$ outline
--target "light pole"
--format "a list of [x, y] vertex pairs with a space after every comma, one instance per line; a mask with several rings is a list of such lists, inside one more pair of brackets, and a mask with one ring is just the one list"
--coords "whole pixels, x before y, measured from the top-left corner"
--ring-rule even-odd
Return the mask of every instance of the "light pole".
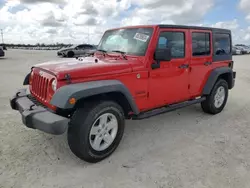
[[2, 42], [2, 44], [4, 44], [3, 35], [3, 29], [1, 29]]

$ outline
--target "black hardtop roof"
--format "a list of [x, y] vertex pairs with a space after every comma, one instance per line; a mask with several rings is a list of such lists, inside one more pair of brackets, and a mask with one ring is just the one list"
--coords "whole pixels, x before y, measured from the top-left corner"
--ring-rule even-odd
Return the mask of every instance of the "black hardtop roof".
[[157, 25], [161, 28], [174, 28], [185, 29], [189, 29], [204, 30], [208, 30], [212, 31], [221, 32], [231, 33], [231, 30], [227, 29], [218, 28], [210, 27], [196, 26], [180, 25], [167, 25], [159, 24], [161, 25]]

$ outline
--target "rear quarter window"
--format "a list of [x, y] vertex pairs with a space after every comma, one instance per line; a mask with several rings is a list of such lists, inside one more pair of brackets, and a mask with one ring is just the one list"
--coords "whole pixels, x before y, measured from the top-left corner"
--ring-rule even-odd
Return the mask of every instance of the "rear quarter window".
[[215, 33], [214, 38], [215, 36], [214, 45], [214, 49], [215, 55], [229, 55], [231, 52], [231, 39], [230, 34], [220, 33]]

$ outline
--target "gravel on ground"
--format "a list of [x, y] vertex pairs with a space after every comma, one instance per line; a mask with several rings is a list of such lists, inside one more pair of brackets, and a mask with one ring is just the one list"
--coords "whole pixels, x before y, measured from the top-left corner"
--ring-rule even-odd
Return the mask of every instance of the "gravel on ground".
[[235, 66], [237, 76], [235, 88], [230, 93], [228, 102], [223, 112], [214, 116], [203, 113], [199, 105], [190, 106], [176, 111], [139, 121], [127, 121], [123, 139], [117, 150], [108, 159], [96, 164], [91, 164], [81, 161], [72, 154], [67, 144], [66, 135], [58, 136], [51, 135], [27, 128], [22, 124], [20, 114], [10, 108], [9, 99], [17, 89], [22, 88], [23, 79], [32, 65], [50, 60], [58, 59], [55, 51], [42, 51], [8, 50], [5, 58], [0, 58], [0, 188], [40, 188], [44, 187], [77, 188], [144, 188], [148, 187], [155, 188], [249, 188], [250, 182], [250, 82], [250, 55], [234, 56]]

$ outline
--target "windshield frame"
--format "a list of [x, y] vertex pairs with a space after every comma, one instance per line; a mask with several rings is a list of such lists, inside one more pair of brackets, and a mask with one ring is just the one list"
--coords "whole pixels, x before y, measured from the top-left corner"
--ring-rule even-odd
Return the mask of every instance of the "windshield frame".
[[149, 36], [149, 37], [146, 43], [146, 47], [144, 53], [139, 54], [133, 53], [125, 53], [126, 55], [131, 56], [135, 56], [142, 57], [146, 55], [150, 44], [152, 39], [154, 35], [155, 28], [151, 26], [133, 26], [129, 27], [123, 27], [112, 29], [106, 30], [102, 36], [102, 37], [98, 45], [97, 46], [97, 51], [100, 50], [102, 51], [103, 50], [107, 52], [104, 53], [115, 53], [117, 52], [112, 52], [113, 50], [117, 50], [118, 49], [113, 49], [110, 51], [107, 51], [105, 49], [101, 48], [102, 47], [102, 43], [108, 38], [105, 37], [107, 33], [111, 32], [120, 31], [118, 30], [135, 29], [149, 29], [151, 33]]

